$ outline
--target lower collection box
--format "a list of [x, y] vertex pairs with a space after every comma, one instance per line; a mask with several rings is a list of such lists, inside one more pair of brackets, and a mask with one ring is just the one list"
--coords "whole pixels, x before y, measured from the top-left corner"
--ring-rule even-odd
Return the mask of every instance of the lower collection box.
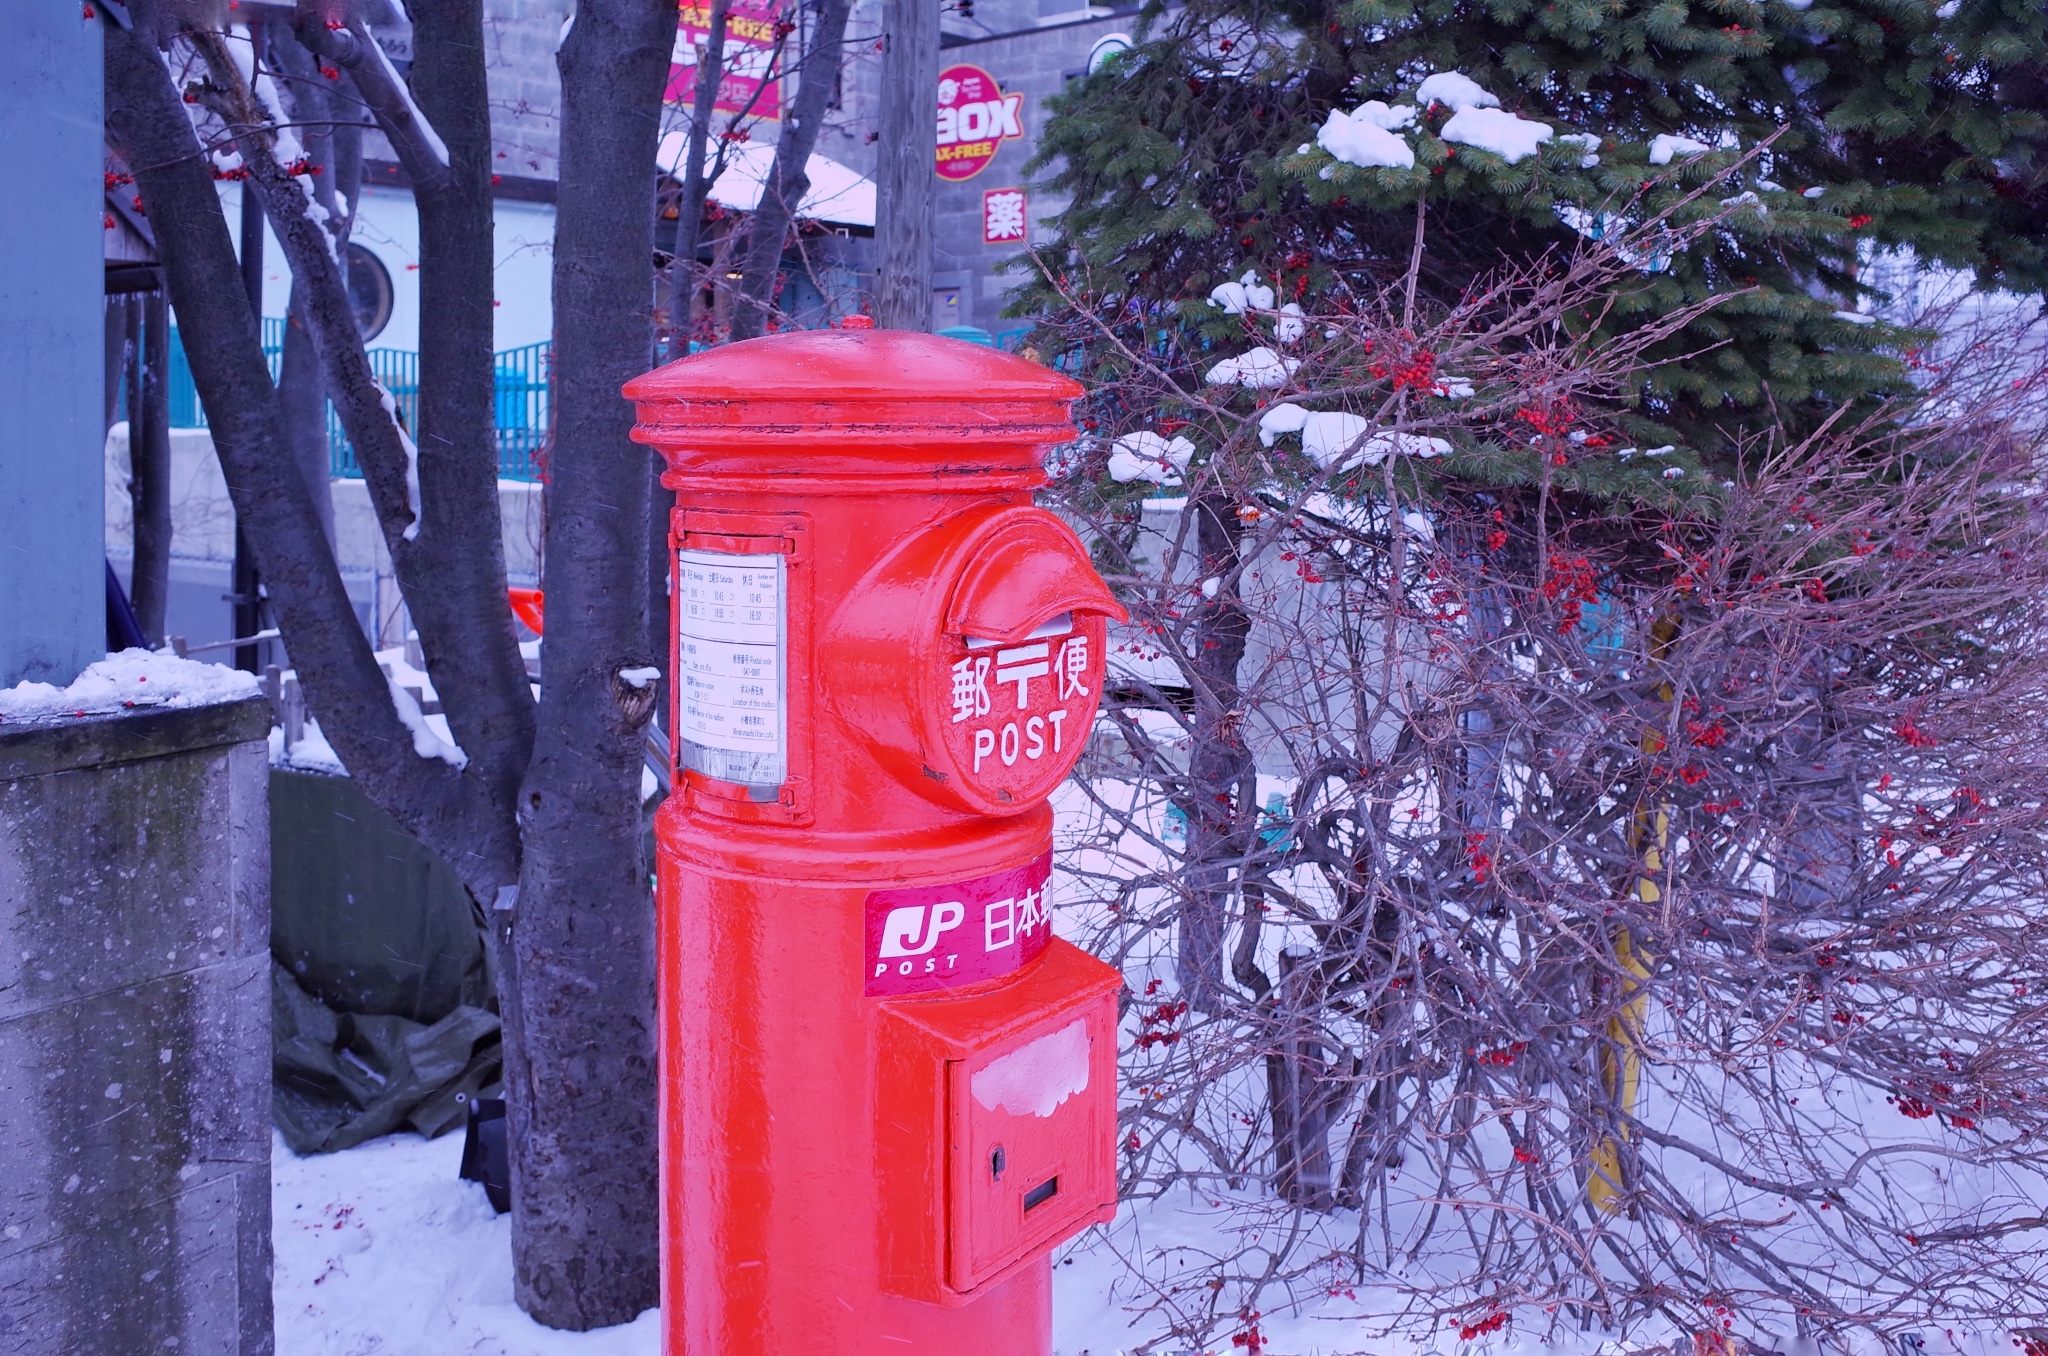
[[1117, 970], [1054, 938], [1040, 957], [1006, 980], [959, 991], [885, 1000], [878, 1047], [878, 1175], [882, 1188], [883, 1286], [908, 1298], [955, 1306], [1089, 1226], [1113, 1218], [1115, 1199]]

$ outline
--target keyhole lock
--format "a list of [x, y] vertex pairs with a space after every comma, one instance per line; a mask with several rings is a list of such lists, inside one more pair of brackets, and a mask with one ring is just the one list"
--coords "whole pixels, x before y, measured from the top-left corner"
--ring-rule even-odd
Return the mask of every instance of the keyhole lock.
[[1006, 1155], [1003, 1146], [995, 1146], [990, 1155], [990, 1167], [993, 1180], [1000, 1180], [1006, 1165]]

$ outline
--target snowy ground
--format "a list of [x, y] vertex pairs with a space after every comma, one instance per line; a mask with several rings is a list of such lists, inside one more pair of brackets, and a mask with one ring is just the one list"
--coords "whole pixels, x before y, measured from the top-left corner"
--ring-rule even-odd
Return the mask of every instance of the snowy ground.
[[[334, 1155], [298, 1159], [278, 1139], [273, 1150], [278, 1356], [659, 1356], [659, 1314], [649, 1311], [627, 1326], [585, 1334], [561, 1333], [534, 1325], [513, 1301], [508, 1220], [494, 1215], [479, 1186], [457, 1180], [461, 1135], [428, 1142], [407, 1132]], [[1258, 1243], [1260, 1198], [1193, 1199], [1178, 1193], [1165, 1201], [1126, 1205], [1110, 1228], [1089, 1233], [1054, 1255], [1054, 1356], [1589, 1356], [1625, 1356], [1658, 1348], [1690, 1350], [1690, 1335], [1647, 1323], [1623, 1339], [1597, 1332], [1554, 1337], [1514, 1327], [1473, 1341], [1427, 1326], [1419, 1339], [1386, 1335], [1400, 1304], [1393, 1292], [1361, 1286], [1262, 1295], [1263, 1316], [1226, 1325], [1202, 1350], [1163, 1338], [1174, 1305], [1198, 1306], [1209, 1297], [1203, 1263]], [[2006, 1333], [1961, 1331], [1930, 1326], [1912, 1343], [1890, 1348], [1861, 1334], [1823, 1348], [1760, 1330], [1741, 1334], [1758, 1351], [1790, 1356], [2018, 1356]], [[1064, 792], [1057, 802], [1067, 868], [1115, 874], [1149, 866], [1149, 848], [1126, 840], [1111, 857], [1101, 845], [1080, 846], [1088, 811], [1078, 797]], [[1132, 954], [1125, 971], [1135, 985], [1147, 979], [1154, 958]], [[1061, 910], [1062, 933], [1087, 921]], [[1538, 1314], [1517, 1312], [1514, 1322], [1541, 1323]], [[1155, 834], [1168, 827], [1155, 818], [1147, 822]], [[1354, 1228], [1333, 1215], [1331, 1227]]]
[[[429, 1142], [408, 1131], [339, 1153], [299, 1158], [276, 1136], [272, 1144], [277, 1356], [659, 1356], [659, 1314], [651, 1309], [631, 1324], [584, 1334], [557, 1332], [534, 1324], [514, 1303], [508, 1218], [494, 1215], [480, 1185], [457, 1179], [463, 1137], [457, 1132]], [[1117, 1256], [1121, 1251], [1205, 1247], [1216, 1239], [1203, 1212], [1154, 1206], [1127, 1210], [1108, 1235], [1092, 1233], [1058, 1255], [1055, 1267], [1055, 1356], [1122, 1356], [1159, 1332], [1157, 1323], [1134, 1323], [1125, 1306], [1142, 1285]], [[1263, 1324], [1268, 1353], [1302, 1356], [1358, 1350], [1374, 1325], [1359, 1320], [1357, 1304], [1340, 1299], [1335, 1308], [1317, 1305], [1302, 1317]], [[1378, 1356], [1410, 1356], [1409, 1343], [1375, 1343]], [[1485, 1356], [1513, 1356], [1514, 1347], [1503, 1346]]]
[[[273, 1143], [277, 1356], [659, 1356], [659, 1315], [649, 1310], [632, 1324], [582, 1335], [541, 1328], [517, 1308], [513, 1298], [508, 1217], [494, 1216], [480, 1185], [457, 1179], [462, 1142], [459, 1132], [431, 1141], [403, 1132], [333, 1155], [296, 1158], [279, 1137]], [[1055, 1269], [1058, 1356], [1111, 1356], [1140, 1341], [1111, 1295], [1107, 1270], [1115, 1258], [1088, 1248]]]
[[[556, 1332], [533, 1323], [513, 1301], [508, 1218], [494, 1215], [479, 1185], [457, 1180], [462, 1135], [428, 1141], [404, 1132], [333, 1155], [296, 1158], [279, 1138], [273, 1142], [277, 1356], [659, 1356], [659, 1314], [651, 1309], [631, 1324], [584, 1334]], [[1240, 1356], [1248, 1344], [1216, 1340], [1205, 1354], [1145, 1344], [1161, 1331], [1157, 1319], [1133, 1321], [1131, 1306], [1179, 1247], [1198, 1251], [1217, 1243], [1220, 1212], [1192, 1203], [1127, 1207], [1110, 1230], [1092, 1232], [1055, 1256], [1055, 1356], [1228, 1356]], [[1313, 1298], [1292, 1316], [1269, 1316], [1258, 1323], [1264, 1356], [1326, 1356], [1367, 1351], [1374, 1356], [1617, 1356], [1652, 1342], [1602, 1342], [1598, 1334], [1556, 1346], [1506, 1332], [1491, 1340], [1460, 1342], [1453, 1332], [1434, 1345], [1383, 1336], [1367, 1290]], [[2015, 1348], [2000, 1335], [1935, 1330], [1925, 1333], [1921, 1356], [2011, 1356]], [[1891, 1356], [1877, 1343], [1864, 1338], [1823, 1352], [1809, 1343], [1784, 1342], [1782, 1356]], [[1129, 1267], [1123, 1259], [1142, 1252], [1155, 1260]]]
[[[508, 1218], [494, 1215], [479, 1185], [457, 1179], [462, 1135], [428, 1141], [405, 1132], [332, 1155], [296, 1158], [279, 1137], [272, 1142], [277, 1356], [659, 1356], [659, 1314], [650, 1310], [628, 1325], [580, 1335], [542, 1328], [518, 1309], [513, 1299]], [[1161, 1335], [1158, 1318], [1133, 1319], [1132, 1308], [1155, 1282], [1168, 1287], [1176, 1249], [1199, 1253], [1218, 1244], [1228, 1201], [1127, 1206], [1116, 1223], [1055, 1254], [1055, 1356], [1228, 1356], [1239, 1356], [1248, 1345], [1219, 1339], [1204, 1354], [1146, 1342]], [[1597, 1335], [1558, 1347], [1506, 1332], [1489, 1341], [1462, 1342], [1452, 1333], [1433, 1345], [1386, 1337], [1367, 1290], [1306, 1298], [1300, 1312], [1260, 1319], [1263, 1356], [1320, 1356], [1364, 1352], [1377, 1356], [1616, 1356], [1649, 1342], [1602, 1343]], [[1958, 1333], [1929, 1332], [1923, 1356], [2011, 1356], [2011, 1344]], [[1889, 1356], [1876, 1344], [1852, 1343], [1825, 1356]], [[1824, 1356], [1810, 1345], [1787, 1344], [1783, 1356]]]
[[[535, 1325], [514, 1303], [508, 1218], [494, 1215], [479, 1185], [457, 1179], [463, 1137], [457, 1132], [432, 1141], [404, 1132], [336, 1154], [296, 1158], [279, 1137], [272, 1142], [277, 1356], [659, 1356], [659, 1314], [650, 1310], [628, 1325], [580, 1335]], [[1122, 1250], [1206, 1246], [1215, 1238], [1202, 1214], [1157, 1206], [1127, 1211], [1108, 1236], [1091, 1234], [1060, 1254], [1055, 1266], [1055, 1356], [1119, 1356], [1157, 1334], [1157, 1323], [1134, 1323], [1125, 1306], [1139, 1285], [1116, 1255]], [[1344, 1302], [1263, 1327], [1269, 1352], [1303, 1355], [1357, 1350], [1371, 1326], [1357, 1319], [1357, 1305]], [[1385, 1356], [1408, 1356], [1409, 1344], [1373, 1344]]]
[[646, 1356], [659, 1353], [659, 1314], [650, 1310], [632, 1324], [584, 1335], [558, 1332], [536, 1325], [513, 1302], [509, 1218], [495, 1216], [480, 1185], [457, 1179], [463, 1139], [459, 1132], [431, 1141], [403, 1132], [339, 1153], [298, 1159], [278, 1136], [272, 1140], [277, 1356]]

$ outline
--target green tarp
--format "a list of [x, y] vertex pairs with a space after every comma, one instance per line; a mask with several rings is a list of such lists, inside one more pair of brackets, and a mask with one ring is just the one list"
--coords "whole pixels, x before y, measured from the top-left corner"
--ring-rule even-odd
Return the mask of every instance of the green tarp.
[[274, 769], [271, 780], [274, 1119], [296, 1153], [337, 1150], [408, 1125], [430, 1137], [462, 1123], [470, 1099], [498, 1080], [500, 1047], [493, 989], [475, 910], [450, 868], [374, 805], [346, 778]]
[[478, 1007], [461, 1005], [430, 1026], [400, 1017], [337, 1013], [311, 997], [275, 962], [273, 966], [273, 1119], [296, 1154], [336, 1151], [407, 1126], [431, 1138], [463, 1123], [471, 1100], [500, 1077], [500, 1028], [497, 1016]]

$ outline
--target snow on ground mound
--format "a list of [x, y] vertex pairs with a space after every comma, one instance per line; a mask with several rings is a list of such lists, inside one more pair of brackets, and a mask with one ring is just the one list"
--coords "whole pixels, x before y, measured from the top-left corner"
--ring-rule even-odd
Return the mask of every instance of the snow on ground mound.
[[66, 688], [28, 680], [0, 692], [0, 723], [26, 723], [152, 707], [184, 708], [215, 704], [258, 695], [261, 688], [255, 675], [232, 668], [181, 658], [173, 654], [135, 648], [112, 654], [91, 665]]
[[337, 1154], [299, 1158], [275, 1135], [272, 1151], [277, 1356], [352, 1356], [372, 1352], [406, 1356], [475, 1353], [479, 1356], [659, 1356], [659, 1311], [645, 1311], [632, 1324], [580, 1334], [540, 1327], [515, 1305], [508, 1216], [495, 1216], [480, 1185], [457, 1179], [463, 1137], [458, 1132], [430, 1142], [409, 1134], [386, 1137]]

